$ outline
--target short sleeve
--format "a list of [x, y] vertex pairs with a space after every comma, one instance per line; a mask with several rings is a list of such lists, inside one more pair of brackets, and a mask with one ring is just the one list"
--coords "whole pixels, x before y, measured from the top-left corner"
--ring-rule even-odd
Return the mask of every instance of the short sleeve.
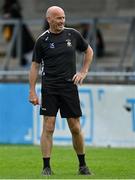
[[84, 52], [88, 47], [88, 42], [84, 39], [80, 33], [81, 32], [75, 31], [76, 39], [76, 49], [81, 52]]
[[42, 53], [41, 48], [41, 41], [42, 40], [38, 39], [35, 44], [33, 51], [33, 55], [32, 60], [34, 62], [41, 63], [42, 58], [42, 54], [41, 51]]

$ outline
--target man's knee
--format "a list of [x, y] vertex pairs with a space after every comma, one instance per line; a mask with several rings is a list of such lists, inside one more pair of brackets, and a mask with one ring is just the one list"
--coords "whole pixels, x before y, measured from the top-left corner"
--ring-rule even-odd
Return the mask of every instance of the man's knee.
[[68, 120], [68, 124], [71, 132], [73, 135], [77, 135], [81, 133], [81, 129], [80, 122], [79, 118], [69, 118]]
[[43, 129], [43, 133], [52, 134], [53, 134], [55, 127], [55, 119], [53, 118], [46, 118], [45, 120], [44, 118]]
[[54, 130], [54, 126], [50, 125], [47, 125], [44, 129], [43, 131], [47, 133], [48, 134], [53, 134]]
[[75, 135], [79, 135], [81, 133], [81, 129], [80, 126], [76, 125], [72, 126], [70, 129], [72, 134]]

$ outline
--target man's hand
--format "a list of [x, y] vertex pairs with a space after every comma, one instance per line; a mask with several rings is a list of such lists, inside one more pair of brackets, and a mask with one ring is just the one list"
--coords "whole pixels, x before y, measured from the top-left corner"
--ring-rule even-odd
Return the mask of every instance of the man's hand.
[[73, 77], [72, 80], [76, 85], [79, 84], [81, 85], [86, 76], [88, 72], [89, 67], [92, 61], [93, 55], [93, 51], [91, 47], [89, 45], [84, 54], [83, 65], [80, 71], [81, 72], [76, 73]]
[[78, 72], [73, 76], [72, 81], [74, 81], [74, 84], [77, 84], [75, 85], [80, 84], [81, 85], [87, 74], [87, 72]]
[[29, 98], [29, 102], [33, 104], [34, 105], [39, 105], [39, 101], [38, 97], [35, 92], [31, 92], [30, 90]]

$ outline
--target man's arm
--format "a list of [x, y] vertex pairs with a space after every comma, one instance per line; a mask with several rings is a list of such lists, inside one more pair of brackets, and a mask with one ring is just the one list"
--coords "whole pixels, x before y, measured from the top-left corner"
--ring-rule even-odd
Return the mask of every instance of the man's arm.
[[39, 104], [39, 100], [37, 95], [36, 92], [35, 88], [39, 72], [39, 70], [40, 64], [35, 62], [32, 62], [32, 63], [29, 75], [29, 82], [30, 88], [29, 97], [29, 101], [34, 105], [35, 105]]
[[83, 65], [80, 71], [81, 72], [79, 72], [74, 75], [72, 80], [74, 81], [74, 84], [82, 84], [82, 83], [86, 76], [88, 72], [89, 68], [89, 67], [91, 64], [93, 57], [93, 51], [91, 47], [89, 45], [87, 49], [85, 52], [84, 56]]

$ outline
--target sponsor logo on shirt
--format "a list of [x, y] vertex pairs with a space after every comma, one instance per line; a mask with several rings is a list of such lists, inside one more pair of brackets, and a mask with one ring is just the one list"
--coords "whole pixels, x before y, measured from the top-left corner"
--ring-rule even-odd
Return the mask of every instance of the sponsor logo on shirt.
[[45, 39], [45, 41], [48, 41], [49, 37], [47, 36]]
[[55, 48], [55, 47], [54, 43], [50, 43], [50, 47], [51, 49]]

